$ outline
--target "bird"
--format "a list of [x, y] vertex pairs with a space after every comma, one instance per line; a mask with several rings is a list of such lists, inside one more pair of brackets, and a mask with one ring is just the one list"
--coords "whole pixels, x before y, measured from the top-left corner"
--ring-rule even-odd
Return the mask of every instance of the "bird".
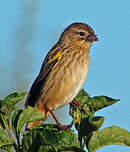
[[[35, 108], [41, 113], [43, 117], [47, 118], [51, 114], [55, 120], [57, 124], [60, 129], [65, 130], [67, 127], [67, 125], [63, 125], [58, 121], [53, 112], [55, 110], [61, 107], [70, 103], [74, 99], [81, 89], [86, 79], [88, 73], [90, 61], [89, 53], [92, 42], [97, 41], [98, 41], [97, 34], [96, 36], [94, 31], [88, 24], [80, 22], [75, 22], [70, 25], [62, 32], [60, 37], [58, 41], [47, 54], [44, 60], [39, 73], [32, 85], [26, 99], [25, 107], [26, 109], [29, 105]], [[25, 130], [29, 130], [36, 126], [41, 124], [43, 122], [41, 121], [38, 121], [34, 122], [28, 122]]]

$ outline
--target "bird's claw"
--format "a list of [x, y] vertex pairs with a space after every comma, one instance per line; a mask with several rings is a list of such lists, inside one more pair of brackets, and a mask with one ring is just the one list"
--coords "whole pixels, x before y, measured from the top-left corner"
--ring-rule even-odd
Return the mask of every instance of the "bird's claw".
[[85, 113], [86, 113], [84, 109], [81, 105], [79, 101], [78, 100], [74, 100], [70, 103], [70, 107], [71, 105], [75, 110], [80, 107], [81, 110]]
[[72, 127], [72, 125], [66, 125], [58, 124], [58, 128], [62, 130], [63, 131], [65, 131]]

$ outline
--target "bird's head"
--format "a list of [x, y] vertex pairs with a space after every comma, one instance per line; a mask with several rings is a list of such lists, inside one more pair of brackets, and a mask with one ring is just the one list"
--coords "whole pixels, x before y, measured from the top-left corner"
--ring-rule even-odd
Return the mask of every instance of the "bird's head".
[[73, 45], [75, 47], [84, 48], [86, 51], [87, 47], [89, 49], [91, 45], [92, 42], [97, 41], [98, 41], [98, 39], [93, 30], [90, 26], [84, 23], [74, 23], [70, 25], [64, 30], [65, 31], [61, 34], [60, 41], [63, 43], [70, 44], [68, 45]]

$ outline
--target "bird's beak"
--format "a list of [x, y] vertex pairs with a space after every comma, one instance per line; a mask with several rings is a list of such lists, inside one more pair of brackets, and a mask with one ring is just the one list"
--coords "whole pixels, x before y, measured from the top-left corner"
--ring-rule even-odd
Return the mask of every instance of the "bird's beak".
[[88, 35], [86, 39], [86, 41], [95, 42], [93, 41], [98, 41], [98, 39], [96, 35], [92, 34], [93, 35]]

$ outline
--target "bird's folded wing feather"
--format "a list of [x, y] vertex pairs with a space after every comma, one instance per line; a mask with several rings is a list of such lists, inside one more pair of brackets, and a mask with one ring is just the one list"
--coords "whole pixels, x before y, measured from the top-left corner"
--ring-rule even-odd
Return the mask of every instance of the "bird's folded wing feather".
[[[50, 59], [46, 64], [46, 61], [47, 57], [43, 63], [42, 67], [38, 76], [35, 80], [29, 92], [26, 100], [25, 107], [29, 106], [27, 105], [32, 106], [34, 106], [38, 99], [40, 95], [41, 91], [41, 90], [44, 86], [46, 79], [51, 71], [55, 68], [57, 64], [61, 57], [61, 53], [59, 50], [58, 52], [55, 56], [54, 55], [52, 59], [51, 57]], [[49, 54], [48, 55], [49, 57]]]

